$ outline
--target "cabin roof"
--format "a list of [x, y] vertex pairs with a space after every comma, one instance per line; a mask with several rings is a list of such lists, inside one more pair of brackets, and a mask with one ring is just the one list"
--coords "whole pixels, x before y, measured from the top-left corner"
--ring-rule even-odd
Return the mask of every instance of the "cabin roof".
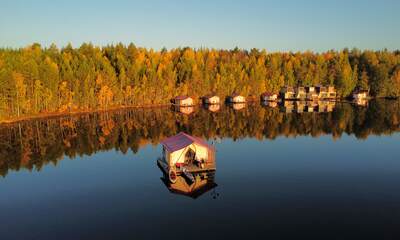
[[179, 100], [183, 100], [191, 97], [187, 96], [184, 96], [182, 95], [180, 96], [176, 96], [175, 99]]
[[181, 132], [176, 135], [165, 139], [161, 141], [161, 143], [169, 152], [173, 152], [179, 150], [188, 146], [194, 143], [201, 145], [207, 148], [211, 148], [210, 147], [206, 141], [202, 139], [197, 137], [191, 136], [183, 132]]

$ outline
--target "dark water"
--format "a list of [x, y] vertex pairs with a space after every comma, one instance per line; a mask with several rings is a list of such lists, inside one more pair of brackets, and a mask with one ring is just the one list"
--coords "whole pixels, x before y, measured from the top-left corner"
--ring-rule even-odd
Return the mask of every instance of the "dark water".
[[[281, 108], [263, 107], [255, 103], [237, 111], [227, 106], [214, 113], [198, 108], [189, 116], [168, 109], [136, 110], [37, 120], [0, 127], [0, 200], [0, 239], [168, 239], [177, 238], [200, 239], [256, 238], [283, 239], [400, 239], [400, 103], [396, 101], [375, 101], [364, 107], [338, 103], [331, 113], [283, 113]], [[155, 161], [161, 154], [160, 140], [181, 131], [204, 138], [215, 145], [217, 168], [214, 181], [218, 185], [194, 199], [184, 195], [171, 193], [161, 179], [163, 175]]]

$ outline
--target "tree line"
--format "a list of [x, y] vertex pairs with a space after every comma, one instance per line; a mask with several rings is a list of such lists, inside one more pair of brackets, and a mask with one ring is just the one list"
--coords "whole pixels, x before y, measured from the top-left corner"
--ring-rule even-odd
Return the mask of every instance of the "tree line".
[[98, 152], [114, 149], [125, 154], [130, 150], [135, 153], [146, 144], [159, 144], [160, 140], [183, 131], [189, 134], [210, 140], [222, 138], [243, 139], [241, 138], [273, 139], [279, 136], [289, 137], [330, 135], [334, 138], [340, 138], [343, 134], [354, 135], [358, 138], [364, 139], [371, 135], [389, 135], [400, 131], [400, 100], [381, 100], [371, 101], [368, 107], [356, 107], [346, 103], [338, 103], [332, 113], [294, 113], [288, 114], [280, 112], [278, 108], [263, 107], [259, 104], [248, 105], [244, 110], [236, 111], [229, 107], [224, 107], [218, 112], [212, 113], [202, 108], [189, 116], [163, 108], [126, 110], [47, 118], [26, 121], [0, 126], [0, 175], [5, 176], [9, 170], [30, 169], [39, 170], [47, 164], [56, 164], [66, 156], [73, 158]]
[[283, 86], [304, 86], [322, 84], [336, 86], [340, 97], [348, 97], [354, 89], [369, 89], [373, 97], [400, 97], [400, 51], [361, 51], [357, 49], [336, 51], [332, 50], [323, 53], [299, 52], [268, 53], [264, 50], [253, 49], [249, 51], [236, 48], [231, 50], [179, 48], [170, 50], [164, 49], [159, 51], [137, 47], [133, 44], [125, 45], [121, 44], [98, 47], [86, 42], [76, 49], [69, 45], [60, 49], [54, 45], [43, 47], [36, 43], [27, 47], [18, 49], [0, 48], [0, 120], [32, 115], [59, 112], [106, 109], [114, 107], [166, 104], [176, 95], [189, 95], [196, 98], [213, 92], [223, 97], [235, 92], [247, 96], [252, 95], [256, 96], [266, 91], [277, 92]]

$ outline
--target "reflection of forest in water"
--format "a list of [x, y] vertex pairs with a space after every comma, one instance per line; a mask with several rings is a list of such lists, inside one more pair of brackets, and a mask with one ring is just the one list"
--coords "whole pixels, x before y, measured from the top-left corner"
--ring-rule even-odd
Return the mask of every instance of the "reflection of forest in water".
[[278, 108], [264, 107], [257, 103], [246, 105], [243, 109], [237, 110], [231, 107], [221, 106], [218, 112], [212, 112], [197, 106], [194, 112], [188, 115], [172, 111], [168, 108], [140, 109], [125, 110], [110, 112], [41, 119], [0, 126], [0, 174], [4, 176], [10, 170], [18, 170], [22, 168], [40, 170], [42, 166], [51, 162], [55, 164], [65, 155], [71, 158], [82, 155], [90, 155], [99, 151], [114, 149], [125, 153], [130, 149], [136, 153], [141, 146], [149, 143], [156, 144], [165, 137], [174, 135], [181, 131], [208, 139], [221, 138], [230, 138], [237, 139], [248, 137], [262, 139], [273, 139], [279, 136], [292, 137], [306, 135], [315, 137], [321, 135], [331, 135], [335, 138], [339, 138], [343, 134], [353, 134], [358, 138], [364, 139], [371, 135], [384, 135], [399, 131], [400, 115], [400, 101], [378, 100], [369, 102], [368, 107], [359, 107], [344, 103], [337, 103], [332, 112], [324, 113], [283, 113]]

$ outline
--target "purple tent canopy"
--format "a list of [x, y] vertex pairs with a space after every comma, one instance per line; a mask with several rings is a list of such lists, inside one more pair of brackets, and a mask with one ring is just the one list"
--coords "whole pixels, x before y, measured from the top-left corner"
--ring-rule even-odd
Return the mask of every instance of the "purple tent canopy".
[[200, 138], [188, 135], [188, 134], [181, 132], [176, 135], [168, 138], [161, 141], [161, 143], [169, 152], [173, 152], [179, 150], [188, 146], [192, 144], [192, 143], [196, 143], [205, 147], [210, 148], [211, 148], [208, 144], [207, 142]]

